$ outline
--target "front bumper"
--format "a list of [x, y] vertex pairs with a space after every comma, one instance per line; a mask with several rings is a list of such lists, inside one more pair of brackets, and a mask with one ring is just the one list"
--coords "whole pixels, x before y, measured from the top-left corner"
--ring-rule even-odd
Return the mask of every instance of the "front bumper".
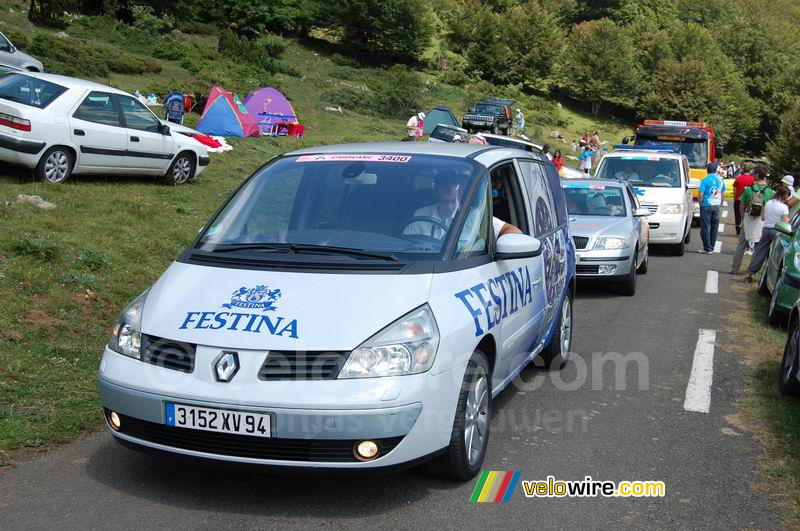
[[633, 261], [633, 250], [630, 248], [611, 251], [603, 250], [596, 250], [576, 251], [576, 276], [579, 278], [586, 278], [612, 280], [617, 280], [621, 277], [625, 277], [629, 274]]
[[682, 242], [685, 236], [685, 231], [687, 222], [683, 214], [653, 214], [647, 218], [650, 230], [650, 236], [649, 241], [653, 244], [677, 244]]
[[[400, 466], [437, 452], [448, 445], [464, 366], [435, 376], [429, 373], [404, 377], [356, 380], [260, 381], [255, 376], [263, 358], [240, 352], [240, 382], [218, 383], [201, 369], [214, 357], [215, 349], [198, 347], [196, 365], [193, 373], [187, 374], [133, 360], [106, 349], [101, 365], [99, 383], [102, 406], [123, 416], [121, 430], [108, 429], [114, 436], [127, 444], [199, 458], [238, 463], [276, 466], [348, 469], [367, 469]], [[271, 438], [225, 434], [166, 426], [166, 402], [204, 407], [271, 414]], [[364, 439], [380, 441], [381, 455], [372, 461], [360, 462], [352, 456], [352, 445]]]

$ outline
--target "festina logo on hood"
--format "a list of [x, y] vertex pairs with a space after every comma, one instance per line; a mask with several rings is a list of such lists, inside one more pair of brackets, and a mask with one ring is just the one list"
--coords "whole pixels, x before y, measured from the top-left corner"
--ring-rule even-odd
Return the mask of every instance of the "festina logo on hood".
[[[240, 331], [254, 333], [264, 333], [298, 339], [298, 324], [296, 319], [288, 319], [284, 317], [264, 315], [263, 312], [273, 312], [277, 310], [276, 302], [282, 295], [281, 289], [271, 289], [266, 285], [258, 285], [253, 288], [242, 287], [233, 292], [229, 303], [222, 304], [222, 308], [233, 310], [220, 312], [210, 311], [188, 311], [179, 329], [199, 329]], [[245, 313], [235, 310], [239, 309], [248, 310], [261, 310], [262, 313]]]

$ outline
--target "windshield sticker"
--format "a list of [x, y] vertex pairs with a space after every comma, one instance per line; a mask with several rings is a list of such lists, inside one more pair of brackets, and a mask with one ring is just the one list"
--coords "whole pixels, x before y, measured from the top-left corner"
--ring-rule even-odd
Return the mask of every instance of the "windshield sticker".
[[634, 187], [634, 191], [637, 196], [644, 196], [646, 193], [647, 192], [643, 189], [642, 188]]
[[[618, 158], [625, 160], [648, 161], [659, 161], [663, 159], [656, 156], [624, 156]], [[668, 158], [663, 160], [669, 160]]]
[[375, 154], [325, 154], [323, 155], [307, 155], [298, 157], [296, 162], [345, 161], [377, 162], [400, 163], [408, 163], [412, 158], [411, 156], [403, 155]]
[[527, 266], [524, 266], [524, 272], [522, 267], [489, 279], [470, 288], [454, 294], [463, 303], [474, 322], [476, 338], [481, 336], [485, 333], [482, 324], [488, 331], [500, 324], [501, 321], [533, 302], [531, 277]]
[[[191, 311], [186, 313], [185, 319], [179, 329], [199, 329], [240, 331], [254, 333], [267, 333], [271, 335], [283, 336], [298, 339], [298, 324], [297, 319], [290, 319], [280, 316], [271, 316], [258, 313], [248, 313], [237, 311]], [[277, 310], [276, 302], [282, 295], [282, 291], [278, 289], [271, 289], [266, 285], [258, 285], [253, 288], [241, 287], [233, 292], [228, 303], [223, 303], [220, 307], [232, 310], [258, 310], [262, 312], [273, 312]]]
[[601, 190], [605, 190], [607, 186], [599, 184], [577, 183], [568, 183], [561, 186], [566, 189], [580, 189]]

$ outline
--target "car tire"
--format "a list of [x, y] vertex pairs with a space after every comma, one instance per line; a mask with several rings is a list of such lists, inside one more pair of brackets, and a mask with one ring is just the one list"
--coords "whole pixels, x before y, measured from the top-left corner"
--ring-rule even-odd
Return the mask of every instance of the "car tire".
[[499, 135], [499, 127], [497, 123], [495, 122], [493, 125], [491, 130], [493, 134], [497, 135], [498, 133]]
[[570, 353], [572, 334], [572, 324], [573, 314], [572, 310], [573, 298], [572, 294], [569, 290], [567, 295], [564, 299], [561, 306], [559, 318], [554, 331], [550, 342], [542, 351], [539, 355], [544, 367], [549, 370], [561, 370], [566, 366]]
[[625, 296], [634, 296], [636, 291], [636, 286], [637, 268], [635, 267], [638, 257], [638, 252], [634, 254], [629, 273], [625, 280], [620, 284], [619, 289], [620, 293]]
[[460, 389], [450, 442], [443, 453], [423, 465], [423, 470], [432, 475], [458, 481], [466, 481], [474, 477], [481, 469], [488, 445], [491, 422], [491, 373], [486, 355], [477, 349], [470, 358]]
[[791, 324], [784, 351], [780, 367], [779, 376], [779, 387], [782, 394], [795, 396], [800, 395], [800, 382], [797, 381], [798, 363], [800, 359], [800, 327], [800, 321], [796, 317]]
[[41, 158], [34, 171], [36, 179], [51, 184], [60, 184], [66, 181], [71, 175], [74, 168], [74, 156], [70, 149], [63, 146], [54, 146], [47, 150]]
[[765, 297], [769, 297], [771, 294], [767, 282], [767, 269], [769, 265], [765, 266], [760, 279], [757, 290], [758, 294]]
[[771, 326], [780, 327], [782, 328], [786, 323], [786, 315], [778, 304], [778, 300], [782, 287], [782, 279], [779, 279], [772, 291], [771, 297], [767, 309], [767, 321]]
[[638, 274], [647, 274], [649, 266], [649, 244], [645, 248], [645, 256], [643, 261], [640, 265], [637, 271]]
[[670, 247], [670, 251], [673, 256], [683, 256], [685, 253], [685, 245], [684, 241], [679, 242], [681, 243], [671, 245]]
[[190, 152], [181, 152], [176, 156], [164, 177], [166, 184], [175, 186], [184, 184], [194, 178], [196, 169], [194, 157]]

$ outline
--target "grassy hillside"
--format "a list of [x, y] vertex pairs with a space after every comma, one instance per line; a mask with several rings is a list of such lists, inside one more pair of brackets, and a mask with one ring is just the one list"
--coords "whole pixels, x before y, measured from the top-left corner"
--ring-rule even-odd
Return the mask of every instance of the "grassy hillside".
[[[79, 433], [102, 426], [95, 379], [98, 361], [112, 324], [119, 310], [153, 281], [188, 243], [218, 206], [245, 177], [275, 154], [306, 145], [398, 139], [404, 134], [404, 119], [381, 116], [371, 109], [346, 104], [343, 115], [324, 112], [324, 106], [343, 90], [351, 95], [381, 78], [382, 70], [360, 67], [339, 57], [329, 43], [288, 41], [276, 74], [219, 55], [215, 36], [203, 35], [150, 36], [111, 25], [104, 19], [77, 20], [65, 30], [67, 37], [56, 37], [57, 31], [30, 26], [25, 16], [26, 2], [0, 1], [1, 27], [22, 49], [39, 47], [47, 70], [83, 76], [127, 90], [156, 91], [160, 97], [169, 89], [207, 91], [213, 79], [242, 94], [260, 85], [275, 84], [287, 94], [306, 127], [306, 139], [232, 139], [233, 152], [213, 155], [209, 169], [191, 185], [167, 188], [148, 178], [77, 177], [59, 187], [32, 182], [30, 174], [0, 165], [0, 321], [0, 464], [10, 462], [12, 451], [67, 441]], [[525, 99], [531, 132], [543, 142], [551, 130], [558, 129], [570, 140], [584, 130], [600, 129], [602, 137], [615, 142], [627, 133], [629, 125], [606, 120], [598, 121], [548, 100]], [[458, 114], [464, 111], [473, 89], [440, 84], [431, 73], [421, 72], [425, 109], [435, 104], [447, 104]], [[51, 211], [22, 204], [11, 204], [18, 194], [38, 195], [58, 206]], [[551, 122], [533, 119], [541, 114], [553, 117]], [[181, 50], [181, 55], [167, 58], [170, 50]], [[194, 114], [187, 119], [189, 126], [198, 119]]]

